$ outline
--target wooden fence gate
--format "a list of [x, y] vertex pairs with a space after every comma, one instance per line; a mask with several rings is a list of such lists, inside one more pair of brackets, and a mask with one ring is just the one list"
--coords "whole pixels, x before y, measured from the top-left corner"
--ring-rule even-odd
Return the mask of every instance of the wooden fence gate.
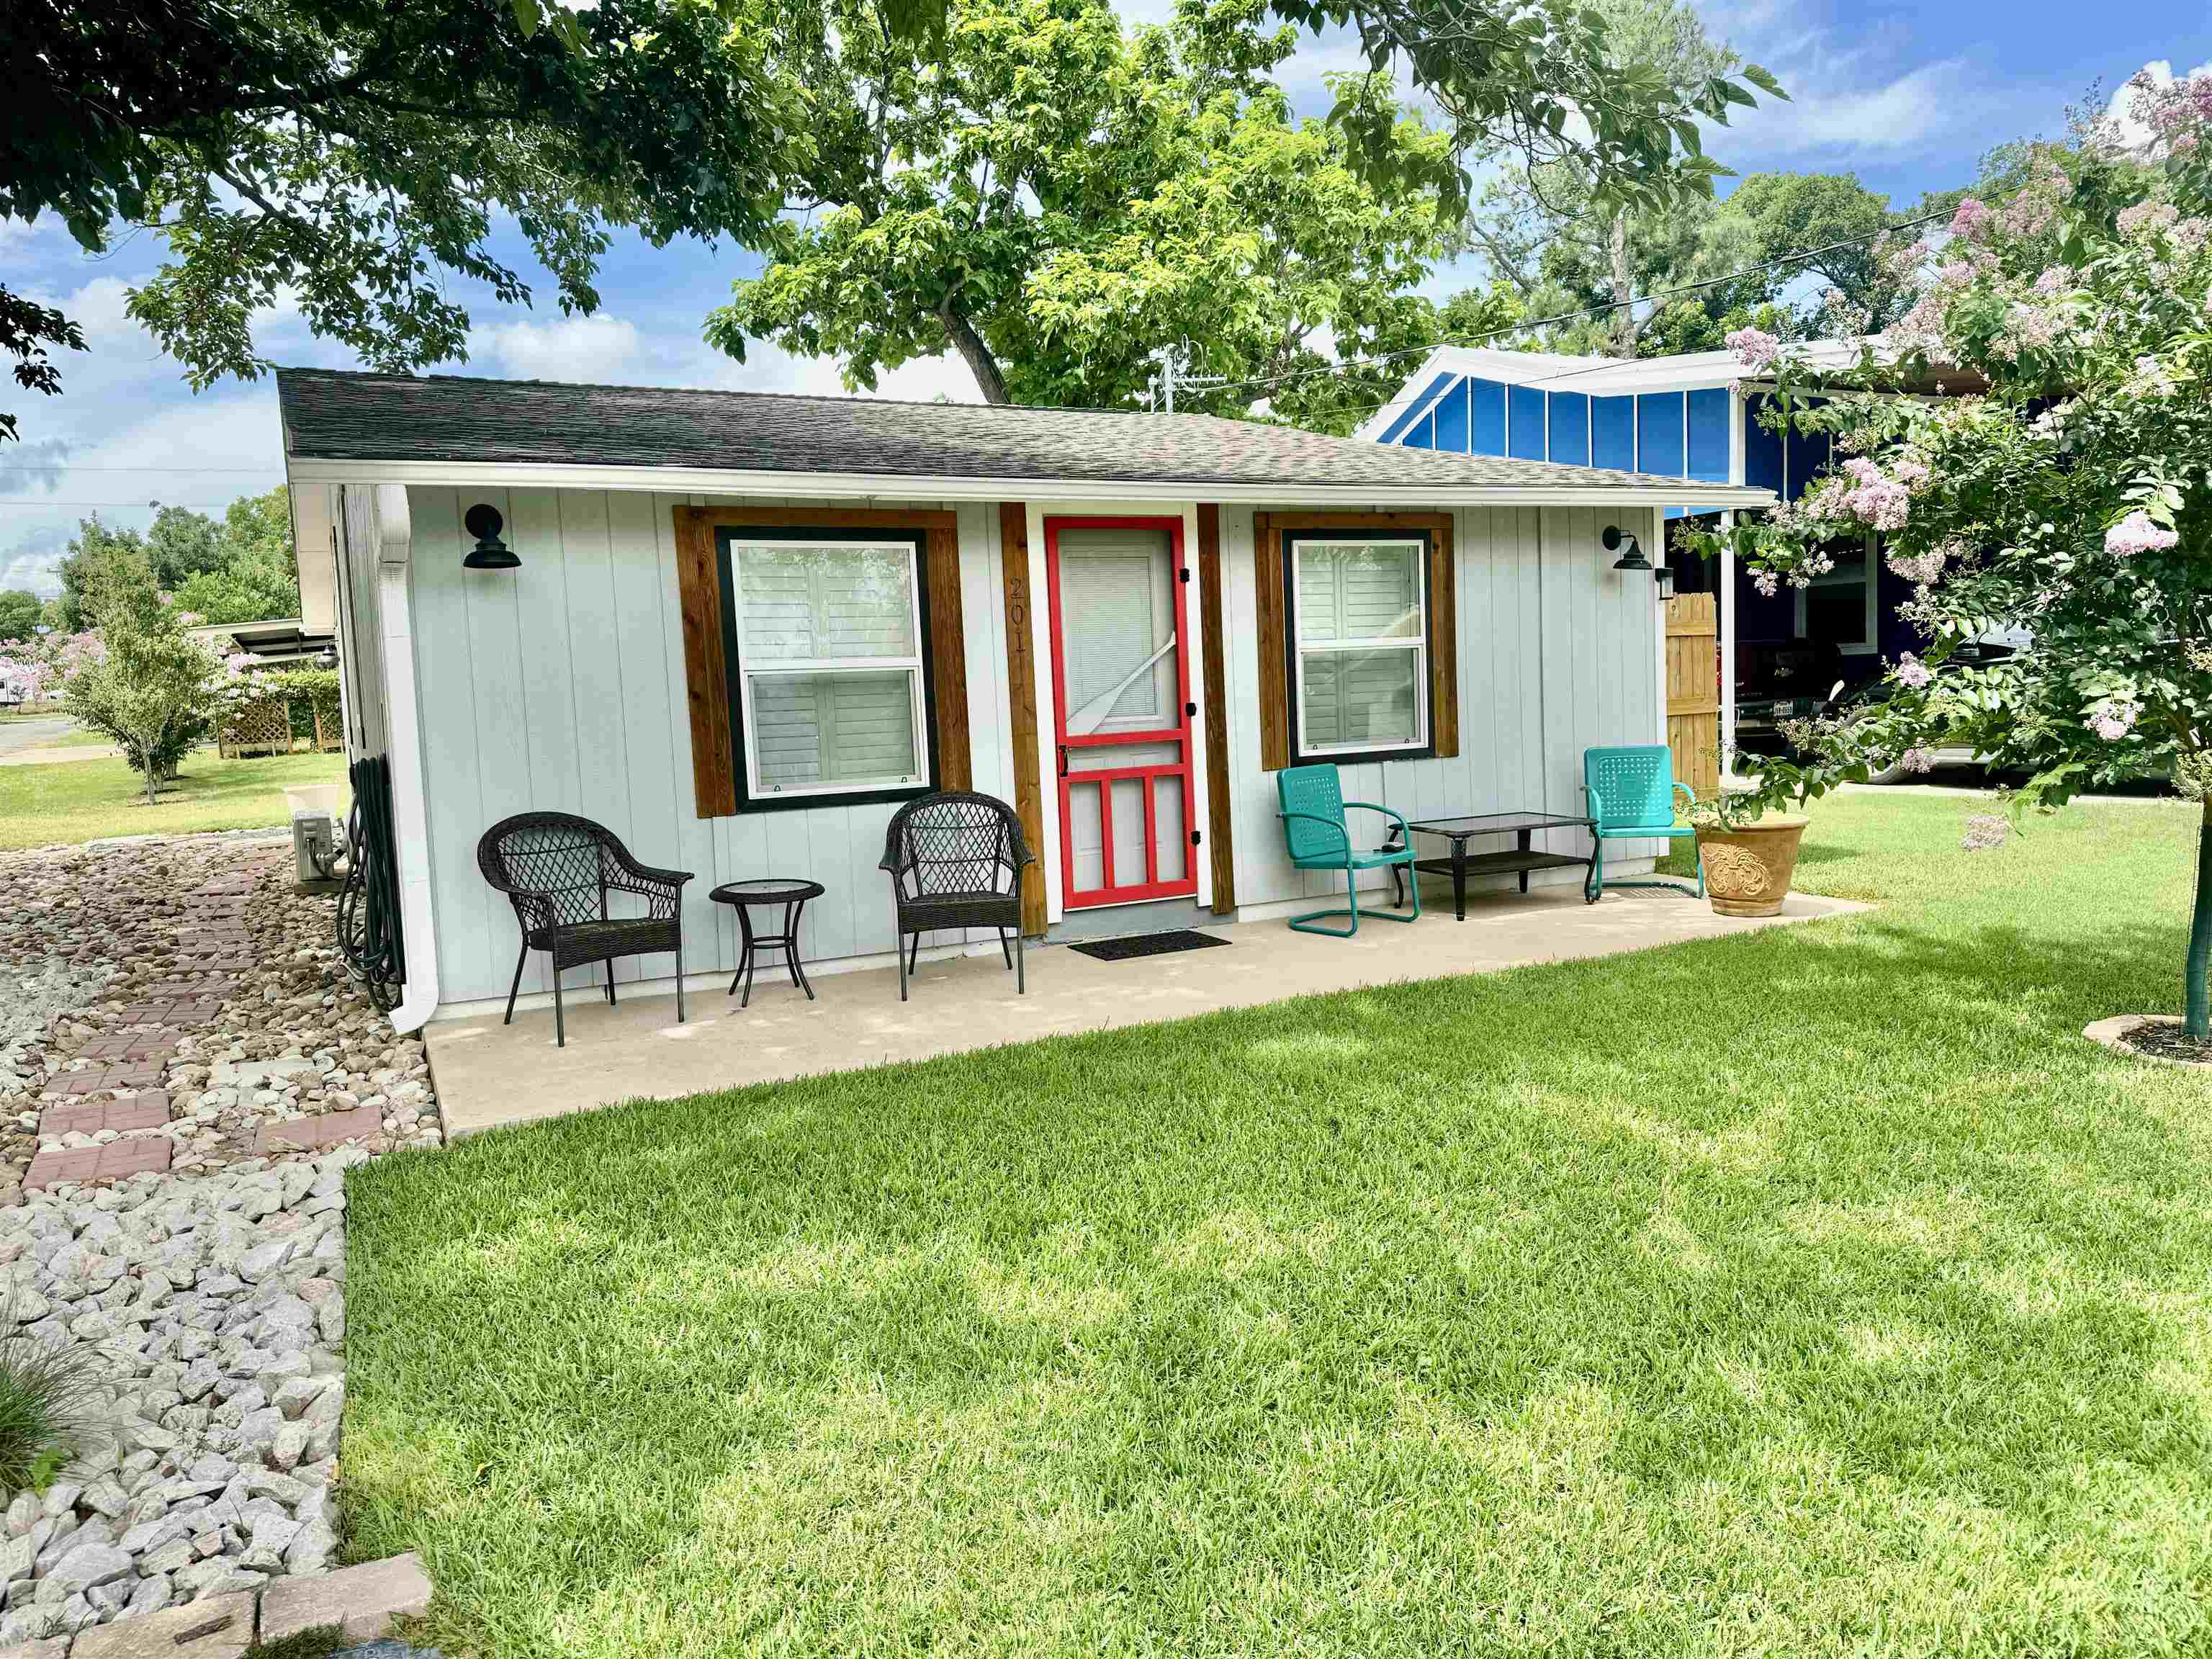
[[1675, 596], [1665, 603], [1667, 730], [1675, 776], [1705, 800], [1718, 794], [1720, 774], [1720, 715], [1717, 596], [1709, 592]]

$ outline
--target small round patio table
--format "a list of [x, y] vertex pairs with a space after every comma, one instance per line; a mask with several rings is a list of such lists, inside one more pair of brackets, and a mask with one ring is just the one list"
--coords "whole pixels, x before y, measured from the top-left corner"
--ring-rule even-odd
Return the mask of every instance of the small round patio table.
[[[743, 945], [740, 962], [727, 994], [738, 994], [741, 980], [744, 987], [739, 1006], [748, 1006], [757, 951], [782, 951], [793, 983], [812, 1001], [816, 996], [804, 974], [797, 950], [799, 920], [805, 902], [825, 893], [822, 884], [804, 878], [757, 878], [724, 884], [713, 889], [711, 900], [733, 907], [739, 922]], [[750, 907], [784, 905], [781, 931], [775, 934], [756, 934], [750, 914]]]

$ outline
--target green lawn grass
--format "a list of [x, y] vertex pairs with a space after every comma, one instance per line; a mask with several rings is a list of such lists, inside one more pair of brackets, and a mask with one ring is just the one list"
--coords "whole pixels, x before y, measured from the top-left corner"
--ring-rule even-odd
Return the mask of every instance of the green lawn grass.
[[159, 804], [149, 808], [139, 776], [119, 757], [0, 767], [0, 851], [80, 842], [112, 836], [252, 828], [283, 824], [289, 820], [283, 788], [289, 785], [343, 782], [346, 774], [343, 754], [303, 754], [244, 759], [222, 759], [212, 748], [197, 750], [184, 762], [179, 780], [161, 788]]
[[87, 728], [78, 727], [70, 730], [43, 746], [59, 748], [113, 746], [112, 740], [105, 733]]
[[1817, 806], [1800, 884], [1881, 903], [1871, 915], [1614, 958], [1381, 990], [577, 1117], [386, 1159], [353, 1179], [343, 1490], [356, 1557], [422, 1550], [439, 1588], [431, 1632], [448, 1655], [1327, 1655], [2152, 1654], [2212, 1650], [2212, 1083], [2083, 1042], [2087, 1020], [2176, 1001], [2195, 814], [2172, 805], [2080, 807], [1995, 854], [1960, 851], [1962, 800], [1850, 796]]

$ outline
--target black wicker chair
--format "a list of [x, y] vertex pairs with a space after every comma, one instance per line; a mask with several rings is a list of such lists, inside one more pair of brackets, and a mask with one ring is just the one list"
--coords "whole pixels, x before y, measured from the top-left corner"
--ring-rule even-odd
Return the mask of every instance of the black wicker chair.
[[[637, 863], [611, 831], [583, 817], [551, 811], [511, 816], [487, 830], [477, 845], [477, 863], [487, 882], [510, 899], [522, 934], [521, 948], [503, 1024], [510, 1022], [524, 967], [532, 949], [551, 956], [557, 1046], [566, 1046], [560, 974], [568, 967], [598, 961], [605, 963], [607, 1001], [616, 1003], [612, 964], [616, 957], [673, 951], [676, 958], [678, 1020], [684, 1021], [681, 894], [692, 872], [656, 869]], [[634, 894], [646, 902], [645, 915], [616, 915], [608, 904], [612, 893]]]
[[988, 795], [957, 790], [923, 796], [901, 805], [890, 821], [881, 867], [893, 881], [898, 934], [901, 1000], [908, 1000], [908, 983], [925, 931], [994, 927], [1008, 967], [1017, 973], [1018, 994], [1026, 994], [1020, 915], [1023, 872], [1033, 861], [1013, 807]]

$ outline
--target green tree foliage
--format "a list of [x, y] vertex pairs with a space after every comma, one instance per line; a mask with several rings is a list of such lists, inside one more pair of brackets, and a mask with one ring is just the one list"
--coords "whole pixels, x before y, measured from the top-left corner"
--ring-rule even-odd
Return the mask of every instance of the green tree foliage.
[[[266, 367], [252, 340], [254, 315], [288, 298], [319, 334], [343, 342], [372, 366], [400, 372], [465, 356], [469, 315], [456, 290], [479, 284], [501, 305], [528, 302], [530, 283], [493, 251], [494, 224], [515, 225], [568, 311], [591, 311], [610, 225], [632, 224], [650, 240], [726, 235], [783, 254], [779, 215], [787, 204], [848, 199], [912, 88], [900, 79], [962, 78], [963, 47], [938, 52], [948, 0], [605, 0], [574, 9], [542, 0], [435, 0], [373, 7], [330, 0], [21, 0], [0, 10], [0, 61], [10, 65], [9, 121], [0, 125], [0, 217], [58, 212], [82, 246], [98, 252], [119, 228], [152, 227], [168, 258], [129, 307], [198, 385]], [[1500, 143], [1579, 168], [1622, 201], [1711, 191], [1695, 123], [1780, 89], [1754, 66], [1686, 85], [1607, 51], [1604, 16], [1565, 0], [1273, 0], [1279, 15], [1311, 27], [1352, 22], [1376, 74], [1340, 81], [1336, 125], [1346, 162], [1383, 197], [1401, 197], [1431, 183], [1430, 159], [1403, 144], [1389, 72], [1402, 64], [1448, 113], [1454, 145]], [[84, 345], [70, 319], [0, 287], [0, 341], [25, 389], [58, 392], [57, 352]], [[845, 94], [875, 80], [896, 94], [890, 104], [847, 104]], [[1110, 175], [1120, 161], [1103, 143], [1090, 149], [1087, 170]], [[884, 43], [884, 72], [859, 61], [860, 35]], [[963, 296], [988, 306], [982, 272], [960, 271]], [[1036, 87], [1067, 90], [1054, 65]], [[969, 185], [979, 205], [993, 187], [981, 174]]]
[[[1705, 248], [1713, 221], [1710, 190], [1625, 193], [1583, 154], [1571, 151], [1559, 156], [1529, 158], [1507, 152], [1468, 228], [1468, 243], [1486, 254], [1496, 270], [1532, 295], [1542, 286], [1577, 295], [1579, 306], [1613, 307], [1599, 322], [1555, 344], [1585, 350], [1601, 341], [1616, 355], [1635, 356], [1640, 320], [1628, 301], [1635, 292], [1681, 279], [1711, 260]], [[1683, 100], [1739, 67], [1735, 53], [1711, 38], [1686, 0], [1592, 0], [1604, 24], [1604, 52], [1617, 73], [1645, 73]]]
[[[1674, 36], [1696, 25], [1687, 8], [1634, 0], [1273, 0], [1276, 14], [1309, 27], [1350, 23], [1378, 76], [1402, 65], [1444, 112], [1455, 147], [1463, 154], [1510, 153], [1528, 169], [1565, 173], [1588, 183], [1595, 201], [1648, 208], [1710, 194], [1724, 170], [1702, 154], [1698, 119], [1726, 125], [1730, 109], [1755, 103], [1754, 88], [1775, 98], [1787, 96], [1766, 70], [1733, 58], [1686, 59]], [[1379, 140], [1396, 121], [1384, 80], [1358, 76], [1337, 82], [1334, 121], [1355, 137], [1354, 161], [1370, 179], [1389, 174], [1391, 153]]]
[[58, 568], [64, 583], [58, 623], [68, 633], [91, 627], [88, 589], [106, 574], [143, 570], [155, 590], [173, 593], [179, 609], [210, 623], [235, 623], [298, 616], [300, 599], [290, 538], [289, 491], [283, 485], [259, 495], [240, 497], [231, 504], [221, 523], [204, 514], [176, 507], [161, 507], [148, 533], [109, 526], [94, 515], [84, 519]]
[[1748, 262], [1765, 262], [1810, 250], [1826, 250], [1763, 276], [1764, 298], [1774, 298], [1784, 286], [1809, 274], [1821, 280], [1835, 298], [1822, 296], [1801, 313], [1801, 325], [1808, 331], [1880, 332], [1902, 316], [1915, 297], [1911, 271], [1890, 257], [1885, 234], [1901, 222], [1887, 198], [1861, 185], [1856, 175], [1770, 173], [1746, 177], [1722, 205], [1717, 217], [1743, 227], [1737, 242]]
[[91, 628], [89, 591], [104, 582], [129, 585], [142, 581], [150, 588], [155, 584], [145, 538], [134, 529], [109, 527], [96, 513], [80, 521], [79, 530], [58, 567], [64, 587], [59, 600], [62, 630], [71, 635]]
[[288, 489], [281, 486], [259, 495], [240, 497], [230, 504], [216, 537], [217, 561], [212, 568], [189, 574], [175, 585], [178, 608], [214, 624], [298, 617], [301, 604], [292, 542]]
[[173, 589], [194, 575], [221, 568], [224, 560], [221, 527], [207, 514], [176, 506], [161, 506], [145, 537], [149, 558], [157, 584], [163, 589]]
[[[1420, 306], [1406, 296], [1440, 245], [1439, 206], [1455, 171], [1448, 140], [1401, 115], [1388, 133], [1389, 183], [1362, 184], [1343, 131], [1321, 121], [1296, 122], [1270, 74], [1296, 47], [1293, 30], [1267, 23], [1262, 0], [1184, 0], [1170, 27], [1126, 30], [1109, 0], [955, 0], [941, 66], [923, 75], [864, 25], [866, 5], [856, 0], [813, 38], [790, 37], [784, 67], [821, 97], [805, 220], [781, 228], [769, 267], [708, 319], [708, 338], [738, 356], [750, 337], [841, 357], [848, 385], [872, 388], [883, 369], [957, 349], [987, 400], [1113, 406], [1140, 397], [1163, 349], [1178, 352], [1180, 374], [1242, 380], [1326, 364], [1401, 342]], [[1210, 401], [1241, 410], [1258, 395], [1246, 389]]]
[[[1924, 770], [1933, 746], [1962, 743], [2000, 769], [2030, 774], [2020, 803], [2044, 806], [2124, 780], [2165, 775], [2205, 803], [2204, 857], [2212, 859], [2212, 70], [2168, 91], [2138, 86], [2138, 108], [2164, 155], [2165, 167], [2149, 171], [2105, 145], [2036, 150], [2009, 201], [1961, 200], [1940, 258], [1878, 353], [1869, 350], [1850, 377], [1818, 376], [1820, 390], [1856, 389], [1810, 405], [1796, 399], [1816, 378], [1777, 341], [1740, 337], [1737, 349], [1778, 379], [1786, 419], [1834, 434], [1838, 465], [1798, 501], [1738, 526], [1730, 544], [1765, 591], [1816, 580], [1838, 539], [1881, 533], [1890, 569], [1916, 584], [1905, 613], [1923, 642], [1891, 667], [1888, 697], [1795, 732], [1809, 760], [1766, 765], [1756, 799], [1814, 794], [1893, 763]], [[2185, 990], [2189, 1030], [2202, 1038], [2212, 1026], [2212, 887], [2202, 857]], [[1886, 396], [1902, 360], [1914, 380], [1948, 374], [1987, 386], [1984, 394], [1923, 401]], [[2001, 661], [1966, 661], [1959, 648], [1996, 630], [2023, 645]]]
[[[443, 0], [377, 7], [331, 0], [19, 0], [0, 9], [0, 60], [9, 64], [9, 118], [0, 125], [0, 216], [58, 212], [84, 248], [100, 251], [120, 227], [152, 226], [167, 245], [167, 261], [129, 306], [198, 385], [264, 367], [250, 336], [252, 315], [288, 295], [317, 332], [343, 342], [374, 366], [400, 371], [465, 356], [469, 316], [454, 289], [478, 283], [502, 305], [527, 301], [530, 286], [491, 246], [494, 223], [508, 218], [552, 278], [563, 308], [589, 311], [609, 222], [631, 223], [657, 242], [681, 234], [757, 235], [780, 203], [781, 142], [799, 114], [790, 88], [762, 74], [764, 40], [744, 0], [717, 5], [612, 0], [573, 10], [526, 0]], [[82, 344], [67, 319], [0, 290], [0, 338], [26, 387], [57, 390], [48, 349]], [[915, 6], [887, 8], [883, 27], [912, 29]]]
[[37, 596], [24, 590], [0, 589], [0, 641], [28, 640], [43, 618], [44, 604]]
[[181, 611], [156, 586], [143, 546], [116, 542], [106, 544], [85, 574], [82, 603], [87, 621], [98, 631], [98, 647], [79, 659], [62, 687], [63, 706], [80, 723], [110, 737], [143, 777], [149, 805], [155, 802], [160, 783], [173, 778], [185, 753], [211, 735], [222, 714], [228, 673], [210, 647], [188, 632]]

